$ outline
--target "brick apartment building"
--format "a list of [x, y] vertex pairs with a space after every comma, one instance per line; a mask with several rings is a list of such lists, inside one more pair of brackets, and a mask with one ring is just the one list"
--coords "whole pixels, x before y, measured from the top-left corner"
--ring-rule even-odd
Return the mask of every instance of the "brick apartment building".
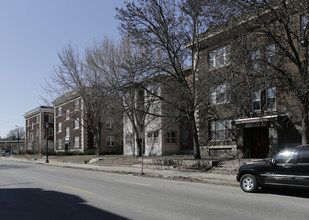
[[94, 137], [93, 133], [89, 131], [85, 115], [87, 115], [85, 108], [84, 103], [80, 95], [76, 92], [72, 92], [64, 95], [54, 100], [52, 103], [54, 106], [55, 123], [54, 132], [54, 147], [55, 151], [77, 151], [85, 153], [95, 153], [97, 146], [101, 148], [100, 152], [105, 153], [118, 153], [122, 152], [122, 132], [118, 125], [119, 125], [117, 119], [111, 117], [107, 119], [106, 124], [102, 132], [102, 142], [100, 146], [95, 145]]
[[[24, 114], [25, 122], [25, 150], [29, 152], [38, 153], [43, 153], [46, 149], [46, 131], [48, 131], [48, 146], [49, 150], [53, 149], [54, 131], [53, 133], [54, 127], [54, 112], [53, 107], [47, 106], [41, 106], [29, 111]], [[45, 126], [48, 125], [48, 128]]]
[[[203, 78], [215, 78], [222, 75], [221, 80], [214, 81], [213, 85], [209, 87], [209, 98], [205, 97], [205, 104], [216, 109], [216, 114], [211, 116], [204, 112], [202, 107], [198, 110], [199, 120], [199, 135], [203, 155], [213, 157], [234, 157], [241, 156], [256, 158], [264, 158], [272, 155], [282, 149], [288, 147], [292, 147], [301, 144], [301, 136], [299, 130], [301, 122], [301, 111], [299, 107], [299, 103], [294, 99], [290, 91], [279, 80], [273, 81], [258, 82], [259, 78], [246, 90], [242, 88], [233, 88], [233, 81], [236, 80], [237, 73], [241, 72], [253, 75], [258, 72], [262, 75], [273, 74], [274, 70], [269, 67], [275, 62], [280, 62], [277, 56], [279, 49], [275, 43], [270, 39], [265, 38], [256, 40], [255, 33], [249, 32], [251, 20], [240, 22], [236, 25], [228, 25], [211, 30], [206, 33], [201, 42], [202, 48], [200, 52], [201, 59], [206, 62], [200, 62], [199, 71], [199, 81]], [[301, 25], [304, 18], [299, 14], [294, 14], [297, 27], [301, 30]], [[210, 121], [202, 119], [211, 117]], [[267, 66], [261, 61], [268, 62]], [[281, 62], [288, 68], [288, 64]], [[246, 47], [249, 51], [244, 51]]]

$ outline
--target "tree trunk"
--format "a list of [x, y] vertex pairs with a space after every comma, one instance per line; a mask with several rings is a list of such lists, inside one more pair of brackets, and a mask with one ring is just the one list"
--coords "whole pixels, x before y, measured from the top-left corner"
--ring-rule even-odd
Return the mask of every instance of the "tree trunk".
[[194, 147], [193, 145], [194, 151], [194, 159], [201, 159], [200, 150], [199, 142], [198, 131], [195, 118], [194, 116], [194, 112], [193, 112], [191, 113], [190, 114], [190, 118], [192, 122], [193, 137], [193, 141]]
[[302, 144], [309, 144], [309, 94], [306, 94], [304, 100], [304, 102], [302, 106]]
[[141, 158], [142, 154], [142, 138], [137, 138], [136, 140], [137, 144], [137, 148], [138, 152], [137, 151], [138, 156], [140, 156]]
[[95, 139], [97, 148], [96, 152], [96, 156], [100, 156], [102, 154], [101, 145], [101, 135], [100, 134], [95, 136], [97, 137]]

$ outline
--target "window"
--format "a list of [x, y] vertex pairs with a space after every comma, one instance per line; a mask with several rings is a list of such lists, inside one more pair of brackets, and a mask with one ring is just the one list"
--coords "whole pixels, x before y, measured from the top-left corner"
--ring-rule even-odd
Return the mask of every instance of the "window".
[[157, 117], [158, 113], [159, 110], [157, 106], [152, 106], [154, 107], [149, 107], [148, 112], [148, 117], [147, 117], [149, 121], [153, 120]]
[[106, 122], [106, 127], [110, 129], [114, 129], [115, 127], [115, 123], [113, 118], [108, 118]]
[[182, 132], [182, 143], [183, 145], [187, 145], [188, 143], [188, 130], [186, 130]]
[[74, 123], [74, 129], [79, 129], [80, 123], [79, 121], [81, 120], [79, 118], [75, 118]]
[[309, 150], [307, 149], [303, 149], [305, 150], [300, 150], [299, 153], [298, 159], [298, 163], [309, 163]]
[[285, 151], [281, 152], [277, 155], [274, 158], [274, 160], [275, 164], [288, 163], [293, 163], [293, 161], [295, 157], [295, 153], [292, 151]]
[[261, 111], [261, 94], [260, 90], [259, 90], [252, 92], [251, 96], [252, 98], [252, 111]]
[[66, 127], [65, 133], [65, 137], [68, 138], [70, 137], [70, 128], [68, 127]]
[[70, 110], [66, 110], [65, 115], [65, 120], [69, 120], [70, 118]]
[[265, 48], [265, 55], [266, 61], [270, 64], [274, 64], [275, 60], [275, 44], [268, 44]]
[[62, 107], [58, 107], [57, 116], [61, 116], [62, 114]]
[[276, 100], [275, 95], [276, 91], [276, 87], [271, 87], [266, 89], [266, 110], [275, 110], [276, 108]]
[[147, 135], [147, 139], [148, 137], [147, 141], [149, 145], [156, 144], [157, 144], [159, 140], [158, 139], [158, 132], [156, 131], [154, 132], [149, 132]]
[[106, 139], [106, 143], [107, 147], [115, 147], [115, 137], [113, 136], [107, 136]]
[[210, 104], [222, 104], [229, 103], [231, 100], [231, 96], [229, 90], [230, 86], [226, 84], [222, 84], [216, 87], [211, 89], [210, 94]]
[[210, 121], [210, 140], [228, 140], [232, 138], [232, 133], [231, 128], [232, 130], [231, 121], [232, 120], [212, 120], [214, 121]]
[[125, 140], [126, 145], [133, 146], [134, 146], [135, 141], [134, 140], [134, 135], [132, 134], [127, 134], [126, 133]]
[[33, 142], [34, 141], [34, 137], [33, 133], [30, 133], [30, 141]]
[[31, 137], [29, 136], [30, 134], [28, 130], [27, 133], [27, 138]]
[[50, 128], [48, 129], [49, 133], [49, 137], [52, 137], [53, 135], [53, 128]]
[[255, 51], [251, 51], [250, 54], [250, 59], [251, 69], [255, 71], [257, 71], [259, 69], [260, 65], [259, 61], [260, 57], [260, 51], [258, 50], [253, 50]]
[[49, 123], [53, 123], [53, 117], [54, 116], [50, 115], [47, 117], [49, 118], [48, 121]]
[[79, 148], [80, 145], [79, 136], [75, 136], [74, 139], [74, 148]]
[[174, 131], [169, 131], [165, 133], [165, 143], [168, 144], [175, 144], [176, 142], [176, 132]]
[[74, 104], [76, 112], [77, 111], [80, 109], [80, 101], [79, 100], [75, 100]]
[[269, 87], [262, 91], [260, 90], [255, 91], [251, 93], [251, 107], [253, 112], [259, 111], [263, 110], [270, 111], [276, 110], [276, 87]]
[[31, 128], [33, 131], [34, 126], [34, 122], [31, 122]]
[[57, 132], [62, 132], [62, 123], [60, 121], [58, 124], [58, 128]]
[[300, 32], [301, 40], [304, 40], [306, 32], [306, 30], [308, 22], [308, 17], [306, 15], [302, 15], [301, 17]]
[[62, 139], [58, 139], [57, 141], [57, 145], [58, 149], [61, 149], [62, 147]]
[[209, 53], [209, 64], [210, 68], [218, 68], [226, 66], [230, 64], [230, 45], [226, 45], [226, 46], [219, 48], [218, 48], [214, 50]]

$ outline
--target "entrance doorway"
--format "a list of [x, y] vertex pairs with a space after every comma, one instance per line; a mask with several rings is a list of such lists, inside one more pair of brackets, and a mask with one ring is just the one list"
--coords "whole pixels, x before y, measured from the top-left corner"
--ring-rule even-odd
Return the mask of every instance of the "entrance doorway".
[[251, 158], [266, 158], [268, 153], [269, 153], [269, 132], [268, 127], [252, 127], [250, 128], [245, 128], [244, 131], [244, 143], [245, 151], [249, 150], [250, 152]]

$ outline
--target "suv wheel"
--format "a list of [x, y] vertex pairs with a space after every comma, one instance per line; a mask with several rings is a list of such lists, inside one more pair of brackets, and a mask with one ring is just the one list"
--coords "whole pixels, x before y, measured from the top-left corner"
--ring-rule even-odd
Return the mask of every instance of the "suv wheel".
[[240, 185], [241, 189], [245, 192], [252, 192], [256, 191], [257, 187], [258, 189], [258, 184], [255, 176], [250, 174], [245, 174], [241, 177], [240, 181]]

